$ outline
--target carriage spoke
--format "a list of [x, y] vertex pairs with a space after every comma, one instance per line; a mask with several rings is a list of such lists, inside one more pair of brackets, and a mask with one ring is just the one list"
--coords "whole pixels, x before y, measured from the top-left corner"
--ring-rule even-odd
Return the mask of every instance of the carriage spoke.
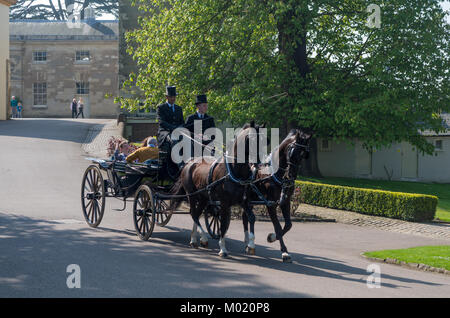
[[92, 182], [90, 180], [91, 172], [90, 170], [87, 176], [86, 175], [86, 180], [89, 186], [89, 192], [92, 192], [94, 190], [93, 187]]
[[91, 217], [93, 209], [93, 205], [92, 203], [89, 209], [89, 211], [87, 217], [89, 219], [90, 223], [93, 223]]

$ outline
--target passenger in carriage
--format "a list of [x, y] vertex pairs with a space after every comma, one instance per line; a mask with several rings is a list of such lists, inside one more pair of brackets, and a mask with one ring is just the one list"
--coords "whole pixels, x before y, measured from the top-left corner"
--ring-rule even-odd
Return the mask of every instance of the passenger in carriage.
[[[214, 118], [207, 114], [208, 107], [207, 96], [205, 95], [198, 95], [195, 102], [197, 109], [196, 113], [193, 114], [188, 117], [185, 126], [191, 133], [192, 137], [202, 141], [203, 145], [209, 144], [210, 140], [209, 136], [205, 135], [205, 131], [209, 128], [215, 127]], [[201, 134], [195, 134], [194, 129], [196, 121], [201, 121]], [[211, 139], [215, 139], [213, 135]]]
[[116, 145], [116, 148], [114, 154], [111, 159], [113, 160], [120, 161], [125, 161], [126, 158], [129, 154], [131, 149], [127, 141], [122, 141]]
[[177, 95], [175, 86], [166, 86], [166, 103], [159, 105], [157, 111], [157, 117], [159, 124], [158, 135], [157, 137], [159, 149], [169, 152], [173, 145], [173, 142], [170, 137], [171, 134], [176, 128], [184, 126], [184, 121], [182, 108], [175, 104]]
[[147, 141], [147, 145], [138, 149], [128, 156], [126, 157], [126, 161], [129, 163], [136, 161], [140, 163], [154, 163], [154, 160], [157, 160], [159, 156], [159, 150], [157, 146], [157, 140], [154, 138], [148, 138]]

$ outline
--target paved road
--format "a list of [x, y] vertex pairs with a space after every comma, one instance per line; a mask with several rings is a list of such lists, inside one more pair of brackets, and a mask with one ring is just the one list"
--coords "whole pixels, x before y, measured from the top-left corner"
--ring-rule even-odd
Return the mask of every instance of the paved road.
[[[438, 274], [421, 272], [386, 264], [378, 264], [381, 268], [381, 288], [371, 289], [366, 286], [368, 261], [360, 256], [362, 251], [391, 248], [402, 248], [423, 245], [449, 244], [450, 240], [441, 240], [335, 223], [296, 223], [286, 237], [286, 242], [295, 262], [291, 264], [282, 264], [278, 245], [266, 243], [265, 238], [272, 229], [271, 223], [259, 222], [256, 228], [257, 256], [246, 256], [243, 251], [241, 223], [233, 221], [230, 227], [228, 247], [233, 256], [225, 261], [217, 256], [218, 243], [211, 240], [209, 249], [194, 250], [188, 247], [191, 222], [189, 216], [174, 216], [167, 228], [156, 228], [151, 241], [142, 243], [135, 235], [130, 212], [117, 212], [110, 209], [120, 207], [120, 202], [109, 200], [105, 217], [99, 229], [91, 229], [85, 224], [81, 212], [79, 192], [82, 173], [89, 163], [84, 158], [81, 145], [90, 128], [107, 120], [61, 120], [28, 120], [0, 122], [0, 260], [0, 297], [266, 297], [448, 297], [450, 293], [450, 277]], [[81, 289], [68, 289], [66, 268], [69, 264], [78, 264], [81, 269]]]

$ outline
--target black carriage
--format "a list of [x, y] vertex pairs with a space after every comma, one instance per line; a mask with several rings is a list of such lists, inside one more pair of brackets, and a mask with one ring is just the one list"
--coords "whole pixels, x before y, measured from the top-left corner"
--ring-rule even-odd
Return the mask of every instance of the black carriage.
[[[93, 163], [86, 170], [82, 179], [81, 192], [81, 200], [83, 215], [89, 226], [96, 227], [100, 224], [104, 215], [106, 198], [114, 198], [122, 200], [124, 205], [120, 211], [125, 211], [127, 201], [133, 200], [133, 221], [138, 237], [143, 240], [147, 240], [151, 237], [155, 224], [162, 227], [168, 224], [173, 214], [189, 214], [189, 211], [172, 211], [169, 207], [171, 198], [170, 191], [177, 176], [166, 152], [160, 151], [159, 159], [148, 164], [144, 163], [129, 163], [121, 161], [86, 158]], [[208, 232], [213, 239], [219, 239], [220, 222], [217, 207], [210, 206], [205, 213], [205, 221]]]

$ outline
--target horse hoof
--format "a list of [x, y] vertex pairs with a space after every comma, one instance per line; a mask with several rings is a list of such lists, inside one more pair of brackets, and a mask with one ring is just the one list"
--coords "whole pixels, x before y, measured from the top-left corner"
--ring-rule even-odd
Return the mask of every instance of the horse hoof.
[[270, 243], [272, 243], [276, 241], [276, 234], [274, 233], [270, 233], [267, 238], [267, 241]]
[[201, 247], [204, 248], [208, 248], [208, 241], [204, 242], [200, 242]]
[[228, 258], [228, 253], [220, 252], [219, 255], [221, 258]]
[[190, 243], [190, 247], [198, 249], [197, 248], [199, 247], [198, 243]]
[[292, 259], [290, 255], [285, 255], [282, 257], [283, 263], [292, 263]]
[[246, 254], [249, 255], [255, 255], [255, 248], [246, 247]]

